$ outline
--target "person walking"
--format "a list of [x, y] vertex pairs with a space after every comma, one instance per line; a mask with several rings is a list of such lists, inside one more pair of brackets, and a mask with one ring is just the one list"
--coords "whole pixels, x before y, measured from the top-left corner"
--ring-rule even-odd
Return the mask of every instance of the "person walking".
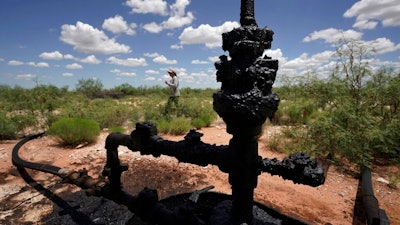
[[169, 81], [165, 80], [165, 84], [169, 86], [170, 90], [170, 96], [168, 100], [167, 104], [165, 108], [165, 112], [166, 114], [170, 112], [172, 108], [172, 104], [174, 104], [176, 109], [177, 110], [179, 106], [179, 98], [180, 94], [179, 87], [179, 80], [175, 71], [171, 69], [167, 71], [169, 72], [168, 73], [171, 78]]

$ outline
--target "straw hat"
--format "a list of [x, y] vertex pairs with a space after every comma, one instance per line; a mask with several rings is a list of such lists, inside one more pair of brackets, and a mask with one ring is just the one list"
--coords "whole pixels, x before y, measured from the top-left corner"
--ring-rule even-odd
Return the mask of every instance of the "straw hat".
[[176, 75], [176, 73], [173, 69], [169, 69], [168, 72], [169, 74], [173, 74]]

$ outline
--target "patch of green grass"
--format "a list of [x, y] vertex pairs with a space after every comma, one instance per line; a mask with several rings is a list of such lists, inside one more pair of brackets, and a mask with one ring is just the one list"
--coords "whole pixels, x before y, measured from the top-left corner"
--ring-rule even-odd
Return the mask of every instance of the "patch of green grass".
[[179, 135], [185, 134], [190, 131], [193, 127], [189, 118], [181, 117], [174, 117], [176, 118], [172, 118], [169, 120], [162, 120], [155, 122], [158, 132], [166, 134]]
[[109, 133], [115, 133], [117, 132], [121, 133], [125, 133], [126, 130], [122, 127], [120, 126], [114, 126], [109, 129]]
[[74, 146], [86, 142], [91, 143], [95, 142], [100, 133], [100, 127], [98, 123], [92, 120], [79, 118], [64, 118], [52, 124], [50, 128], [46, 133], [57, 138], [62, 144], [70, 146]]

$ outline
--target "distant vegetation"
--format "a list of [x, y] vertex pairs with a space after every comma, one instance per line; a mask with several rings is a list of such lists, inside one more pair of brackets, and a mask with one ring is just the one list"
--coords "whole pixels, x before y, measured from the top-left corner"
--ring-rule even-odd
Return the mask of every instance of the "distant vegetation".
[[[400, 75], [388, 68], [373, 71], [369, 64], [371, 49], [356, 42], [343, 42], [338, 48], [336, 56], [337, 66], [326, 79], [316, 79], [318, 74], [311, 73], [306, 78], [288, 79], [281, 87], [273, 87], [282, 100], [274, 119], [267, 126], [279, 126], [283, 129], [268, 139], [268, 146], [272, 149], [288, 153], [299, 151], [307, 151], [317, 157], [325, 157], [329, 152], [336, 162], [345, 162], [369, 166], [378, 159], [387, 159], [386, 162], [400, 163]], [[5, 85], [0, 86], [0, 139], [17, 139], [27, 134], [50, 129], [55, 122], [71, 118], [87, 119], [96, 122], [100, 129], [108, 128], [113, 131], [131, 131], [137, 122], [150, 121], [156, 124], [160, 133], [183, 134], [192, 129], [209, 126], [217, 117], [212, 106], [212, 95], [218, 90], [212, 89], [194, 89], [186, 88], [181, 91], [180, 106], [174, 113], [167, 115], [163, 114], [169, 91], [163, 87], [136, 87], [126, 84], [105, 90], [100, 80], [80, 80], [75, 89], [71, 91], [66, 87], [59, 88], [51, 85], [39, 85], [29, 90], [17, 86], [13, 87]]]
[[187, 133], [191, 129], [199, 129], [210, 125], [218, 117], [212, 107], [212, 94], [217, 90], [209, 89], [195, 89], [185, 88], [181, 90], [182, 97], [179, 102], [179, 108], [168, 114], [164, 114], [164, 109], [168, 96], [168, 89], [161, 87], [133, 87], [127, 83], [111, 89], [104, 89], [100, 80], [79, 80], [75, 91], [69, 91], [67, 87], [60, 88], [50, 85], [39, 85], [31, 89], [25, 89], [17, 86], [13, 87], [5, 85], [0, 85], [0, 139], [16, 139], [28, 134], [49, 129], [53, 123], [66, 118], [74, 118], [89, 119], [98, 123], [101, 129], [107, 128], [111, 130], [132, 130], [137, 122], [151, 121], [157, 125], [160, 133], [181, 134]]

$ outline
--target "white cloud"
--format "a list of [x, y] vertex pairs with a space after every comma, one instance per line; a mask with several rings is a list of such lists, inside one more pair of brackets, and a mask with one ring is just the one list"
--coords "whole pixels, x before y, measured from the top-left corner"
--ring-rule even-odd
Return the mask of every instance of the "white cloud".
[[142, 26], [142, 28], [151, 33], [160, 33], [163, 29], [163, 27], [154, 22], [152, 22], [147, 24], [146, 24]]
[[344, 17], [350, 18], [352, 17], [356, 17], [356, 23], [352, 26], [361, 29], [373, 29], [379, 24], [375, 21], [377, 20], [381, 21], [383, 26], [400, 26], [400, 5], [398, 0], [378, 0], [380, 1], [372, 0], [361, 0], [356, 2], [353, 6], [344, 13]]
[[65, 72], [66, 73], [62, 73], [62, 76], [67, 77], [71, 77], [75, 75], [73, 73]]
[[284, 80], [286, 78], [295, 79], [290, 81], [296, 82], [296, 78], [302, 77], [307, 74], [316, 74], [320, 78], [326, 78], [336, 63], [332, 61], [333, 51], [326, 51], [315, 54], [310, 56], [306, 53], [301, 54], [299, 57], [293, 59], [289, 59], [283, 55], [281, 49], [276, 49], [274, 50], [267, 50], [263, 53], [279, 61], [279, 66], [277, 78], [277, 83], [281, 82], [283, 77]]
[[374, 21], [363, 20], [361, 21], [356, 21], [354, 25], [353, 26], [353, 27], [361, 29], [374, 29], [378, 24], [378, 22]]
[[63, 55], [58, 51], [54, 51], [52, 52], [44, 52], [39, 55], [40, 58], [50, 60], [59, 60], [63, 59]]
[[192, 13], [190, 12], [188, 12], [186, 16], [175, 15], [170, 17], [166, 21], [162, 22], [161, 26], [165, 29], [172, 29], [182, 27], [186, 25], [191, 24], [194, 19], [194, 17]]
[[280, 64], [285, 63], [287, 62], [287, 58], [284, 57], [281, 49], [277, 48], [279, 49], [272, 50], [272, 49], [265, 50], [263, 56], [264, 57], [265, 55], [271, 57], [273, 59], [274, 59], [278, 60]]
[[160, 54], [155, 52], [153, 53], [144, 53], [144, 56], [152, 58], [156, 57], [160, 55]]
[[78, 60], [81, 61], [79, 62], [90, 64], [100, 64], [101, 62], [101, 60], [97, 59], [96, 56], [92, 55], [88, 56], [86, 58]]
[[400, 44], [395, 45], [392, 41], [386, 38], [378, 38], [377, 40], [365, 42], [366, 47], [367, 46], [370, 46], [375, 52], [377, 54], [383, 54], [395, 51], [400, 50]]
[[114, 56], [110, 57], [107, 60], [109, 63], [117, 65], [133, 67], [140, 66], [147, 66], [147, 63], [145, 59], [143, 58], [134, 58], [120, 59]]
[[197, 60], [193, 60], [192, 59], [191, 64], [198, 64], [196, 65], [205, 64], [210, 64], [210, 62], [208, 61], [203, 61], [196, 59]]
[[190, 3], [190, 1], [188, 0], [176, 0], [175, 4], [170, 5], [169, 18], [166, 20], [160, 23], [152, 22], [146, 24], [142, 26], [142, 28], [151, 33], [159, 33], [163, 30], [168, 29], [173, 29], [185, 26], [186, 25], [191, 24], [195, 18], [194, 17], [192, 12], [185, 12], [186, 8]]
[[170, 16], [166, 22], [165, 20], [162, 24], [163, 28], [168, 29], [172, 29], [184, 26], [185, 25], [191, 24], [194, 19], [193, 13], [189, 12], [185, 13], [185, 11], [186, 7], [190, 4], [190, 0], [176, 0], [175, 4], [172, 4], [170, 7], [171, 11]]
[[177, 64], [177, 60], [170, 60], [165, 57], [165, 56], [158, 53], [145, 53], [144, 55], [147, 57], [153, 58], [153, 62], [160, 64], [168, 64], [172, 65], [173, 64]]
[[164, 55], [160, 55], [158, 56], [154, 58], [153, 57], [153, 62], [160, 64], [168, 64], [172, 65], [173, 64], [177, 64], [177, 60], [171, 60], [167, 59]]
[[160, 72], [155, 70], [147, 70], [146, 69], [145, 74], [150, 75], [156, 75], [160, 74]]
[[311, 57], [315, 60], [314, 61], [318, 62], [318, 64], [322, 64], [328, 62], [331, 58], [332, 60], [332, 58], [335, 53], [334, 51], [330, 51], [326, 50], [328, 51], [324, 51], [320, 53], [315, 54]]
[[363, 33], [352, 30], [346, 30], [346, 31], [339, 29], [332, 28], [328, 28], [328, 29], [317, 31], [315, 31], [303, 39], [304, 42], [310, 42], [319, 39], [323, 39], [325, 42], [330, 43], [335, 43], [341, 40], [342, 39], [346, 39], [357, 40], [361, 39]]
[[220, 60], [219, 57], [220, 56], [212, 56], [208, 57], [208, 59], [209, 61], [214, 63]]
[[37, 75], [31, 74], [20, 74], [16, 75], [16, 78], [19, 79], [25, 79], [27, 80], [34, 79], [38, 76]]
[[392, 68], [395, 70], [392, 72], [399, 74], [400, 72], [400, 62], [388, 61], [383, 61], [379, 59], [375, 58], [371, 59], [373, 60], [371, 64], [372, 64], [372, 69], [373, 71], [377, 71], [381, 69], [382, 69], [382, 67], [388, 68]]
[[213, 27], [207, 24], [202, 24], [197, 28], [189, 27], [185, 28], [179, 37], [181, 44], [204, 44], [206, 47], [211, 48], [222, 46], [222, 40], [221, 36], [222, 34], [240, 26], [241, 25], [237, 22], [228, 21], [221, 25], [222, 26]]
[[132, 77], [136, 76], [136, 73], [134, 72], [125, 72], [121, 71], [118, 69], [114, 69], [109, 72], [116, 74], [118, 76]]
[[170, 48], [173, 49], [181, 49], [184, 47], [181, 45], [173, 44], [175, 45], [171, 45]]
[[157, 79], [154, 77], [147, 77], [143, 80], [148, 81], [153, 81]]
[[11, 66], [17, 66], [24, 65], [24, 62], [19, 61], [15, 60], [12, 60], [7, 63], [7, 64]]
[[83, 67], [83, 66], [77, 63], [71, 63], [73, 64], [69, 64], [65, 66], [65, 68], [70, 69], [82, 69]]
[[104, 20], [102, 27], [104, 29], [116, 34], [120, 33], [124, 33], [128, 35], [134, 35], [136, 32], [133, 30], [138, 26], [134, 23], [133, 23], [129, 25], [127, 23], [123, 18], [123, 17], [119, 15], [115, 15], [115, 16]]
[[132, 77], [136, 76], [136, 73], [134, 72], [122, 72], [117, 75], [121, 76]]
[[128, 0], [124, 3], [128, 6], [132, 8], [131, 12], [136, 13], [145, 14], [149, 13], [161, 15], [167, 15], [167, 2], [163, 0]]
[[29, 62], [25, 64], [27, 64], [27, 65], [35, 67], [39, 67], [43, 68], [45, 67], [49, 67], [49, 64], [45, 62], [41, 62], [37, 63], [33, 62]]
[[66, 24], [62, 25], [62, 28], [60, 40], [64, 42], [73, 46], [74, 50], [81, 52], [88, 53], [114, 54], [115, 53], [128, 53], [131, 51], [129, 46], [117, 43], [114, 39], [109, 39], [105, 33], [97, 29], [88, 24], [83, 23], [79, 21], [74, 25], [70, 25]]
[[317, 68], [322, 65], [329, 62], [331, 60], [334, 53], [333, 51], [323, 51], [325, 52], [315, 54], [315, 55], [310, 56], [306, 53], [301, 54], [300, 56], [283, 64], [282, 67], [286, 68], [287, 69], [297, 69], [295, 70], [304, 69], [313, 69]]
[[66, 54], [62, 57], [64, 57], [64, 59], [70, 59], [74, 60], [76, 58], [72, 55], [70, 54]]
[[[70, 54], [66, 54], [64, 55], [59, 52], [60, 51], [55, 51], [53, 52], [45, 52], [39, 55], [40, 58], [51, 60], [59, 60], [63, 59], [74, 60], [82, 63], [91, 64], [100, 64], [101, 62], [101, 60], [97, 59], [96, 56], [92, 55], [90, 55], [85, 58], [81, 59], [74, 56]], [[43, 63], [36, 65], [38, 67], [43, 67]], [[36, 66], [34, 65], [30, 64], [33, 66]], [[47, 66], [46, 66], [44, 67], [49, 67]]]

